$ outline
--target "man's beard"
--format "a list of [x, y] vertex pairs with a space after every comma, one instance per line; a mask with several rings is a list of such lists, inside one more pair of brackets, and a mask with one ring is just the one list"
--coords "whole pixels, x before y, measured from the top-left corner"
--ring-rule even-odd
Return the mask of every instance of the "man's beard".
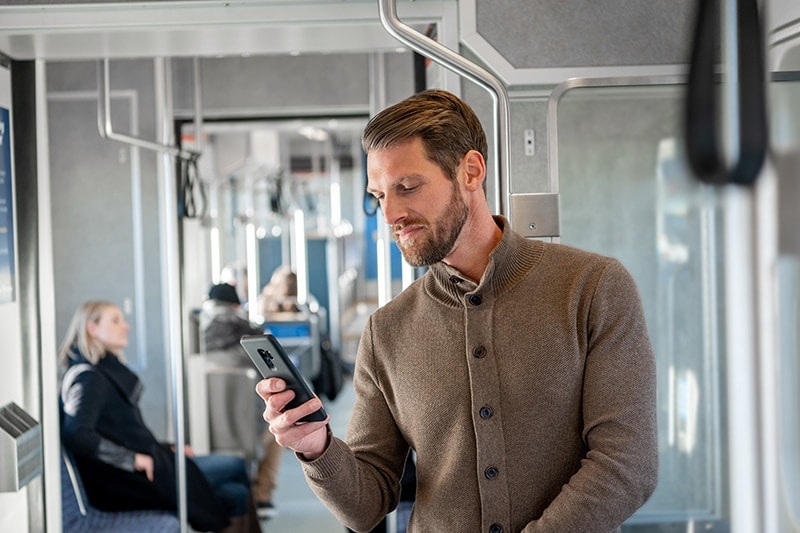
[[[405, 260], [414, 267], [431, 265], [440, 261], [449, 255], [467, 219], [469, 210], [466, 204], [458, 193], [457, 187], [454, 181], [453, 191], [448, 204], [441, 215], [432, 225], [420, 220], [407, 220], [401, 225], [392, 226], [393, 237], [397, 243]], [[403, 226], [420, 225], [426, 228], [426, 235], [401, 242], [397, 239], [397, 233]]]

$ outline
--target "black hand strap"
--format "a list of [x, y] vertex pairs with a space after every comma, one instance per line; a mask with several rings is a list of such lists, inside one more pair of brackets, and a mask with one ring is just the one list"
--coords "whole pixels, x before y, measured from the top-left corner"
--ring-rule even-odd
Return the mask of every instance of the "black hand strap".
[[180, 173], [178, 213], [179, 217], [190, 218], [203, 218], [207, 212], [207, 200], [205, 188], [199, 176], [197, 161], [200, 154], [193, 154], [189, 157], [180, 157], [180, 165], [179, 169]]
[[737, 0], [737, 51], [739, 95], [739, 123], [730, 125], [740, 129], [738, 160], [728, 169], [721, 149], [718, 118], [719, 108], [719, 97], [714, 60], [720, 33], [720, 0], [700, 0], [691, 57], [685, 113], [685, 136], [687, 157], [692, 170], [701, 181], [713, 184], [723, 184], [732, 183], [746, 185], [752, 184], [759, 174], [767, 153], [769, 145], [766, 104], [764, 44], [757, 0]]

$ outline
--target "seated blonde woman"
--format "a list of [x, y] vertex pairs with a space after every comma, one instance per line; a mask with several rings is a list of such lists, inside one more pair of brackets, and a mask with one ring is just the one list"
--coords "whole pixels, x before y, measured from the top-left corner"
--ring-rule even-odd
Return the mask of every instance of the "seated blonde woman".
[[[143, 389], [142, 381], [124, 364], [123, 351], [127, 346], [129, 327], [120, 308], [108, 301], [88, 301], [77, 308], [59, 351], [59, 362], [64, 368], [60, 399], [62, 444], [74, 457], [90, 502], [96, 508], [108, 511], [154, 509], [177, 510], [176, 470], [174, 448], [158, 441], [146, 425], [138, 405]], [[250, 493], [250, 483], [244, 461], [239, 457], [219, 455], [195, 456], [188, 446], [186, 450], [187, 506], [189, 524], [195, 531], [260, 531]]]

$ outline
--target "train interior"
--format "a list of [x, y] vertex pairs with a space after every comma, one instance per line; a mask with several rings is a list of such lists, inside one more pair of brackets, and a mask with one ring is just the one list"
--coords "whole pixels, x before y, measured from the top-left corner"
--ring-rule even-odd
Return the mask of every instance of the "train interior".
[[[353, 393], [349, 377], [366, 317], [422, 274], [404, 263], [366, 192], [361, 130], [373, 113], [424, 88], [443, 88], [459, 94], [476, 110], [490, 138], [489, 204], [526, 237], [560, 242], [617, 258], [631, 271], [641, 293], [658, 367], [659, 484], [651, 499], [621, 528], [627, 532], [800, 532], [800, 240], [797, 235], [800, 155], [800, 4], [791, 0], [720, 0], [719, 32], [698, 31], [701, 1], [663, 0], [658, 3], [494, 0], [309, 0], [85, 2], [33, 1], [0, 4], [0, 119], [3, 165], [0, 169], [0, 337], [4, 342], [0, 380], [0, 531], [62, 531], [57, 349], [74, 309], [89, 298], [116, 301], [132, 326], [126, 357], [146, 386], [141, 405], [149, 426], [164, 440], [188, 442], [199, 451], [232, 451], [256, 459], [262, 429], [254, 373], [228, 374], [206, 368], [197, 315], [213, 283], [233, 282], [250, 318], [277, 334], [309, 380], [321, 375], [320, 339], [326, 338], [339, 357], [344, 381], [337, 398], [329, 402], [334, 434], [345, 435]], [[282, 460], [276, 500], [279, 515], [263, 523], [264, 531], [346, 531], [310, 492], [291, 453]], [[297, 272], [302, 313], [263, 314], [256, 303], [262, 288], [281, 264]], [[696, 167], [698, 118], [713, 107], [711, 135], [721, 148], [717, 167], [704, 176]], [[242, 429], [220, 429], [208, 406], [243, 398]], [[694, 64], [702, 40], [714, 60]], [[741, 162], [752, 156], [759, 162], [750, 173]], [[403, 530], [393, 515], [386, 531]], [[701, 100], [702, 74], [710, 89]]]

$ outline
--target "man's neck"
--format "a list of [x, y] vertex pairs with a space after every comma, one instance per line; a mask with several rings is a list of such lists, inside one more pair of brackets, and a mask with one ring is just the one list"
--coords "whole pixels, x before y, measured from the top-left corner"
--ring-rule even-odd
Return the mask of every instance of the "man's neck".
[[447, 264], [456, 269], [469, 279], [479, 284], [489, 262], [489, 257], [491, 253], [502, 238], [502, 231], [498, 226], [487, 210], [484, 216], [469, 221], [462, 230], [452, 254], [443, 260]]

